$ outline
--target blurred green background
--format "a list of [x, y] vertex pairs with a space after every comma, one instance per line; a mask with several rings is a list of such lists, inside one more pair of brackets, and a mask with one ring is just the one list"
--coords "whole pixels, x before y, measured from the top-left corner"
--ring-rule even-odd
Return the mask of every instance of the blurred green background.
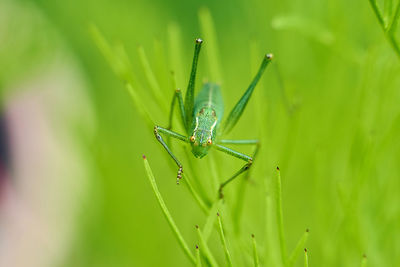
[[[185, 188], [175, 184], [175, 169], [169, 167], [162, 148], [155, 140], [152, 128], [147, 125], [133, 104], [123, 84], [113, 72], [90, 35], [89, 24], [93, 22], [110, 42], [124, 45], [143, 92], [149, 90], [137, 54], [138, 44], [145, 49], [156, 76], [166, 97], [165, 104], [169, 105], [174, 90], [168, 80], [171, 69], [171, 51], [168, 32], [174, 24], [181, 32], [180, 51], [183, 69], [177, 71], [177, 86], [185, 89], [192, 59], [194, 38], [201, 36], [198, 16], [200, 8], [207, 7], [211, 13], [216, 30], [223, 83], [222, 88], [227, 113], [247, 87], [264, 53], [273, 52], [275, 57], [242, 118], [230, 138], [259, 138], [262, 142], [261, 156], [252, 173], [240, 218], [240, 239], [251, 248], [250, 234], [255, 233], [262, 252], [261, 262], [267, 266], [269, 252], [280, 247], [278, 243], [267, 244], [265, 232], [264, 181], [272, 178], [278, 164], [282, 173], [282, 190], [285, 238], [289, 253], [307, 227], [311, 231], [306, 246], [309, 250], [310, 266], [359, 266], [364, 253], [368, 257], [368, 266], [400, 266], [400, 98], [400, 59], [386, 38], [368, 0], [344, 1], [233, 0], [229, 1], [163, 1], [159, 0], [111, 1], [98, 0], [76, 1], [4, 1], [1, 5], [9, 16], [2, 17], [3, 39], [0, 49], [2, 107], [15, 96], [19, 84], [45, 67], [62, 51], [60, 66], [67, 65], [83, 85], [79, 87], [67, 80], [54, 77], [53, 92], [66, 105], [62, 112], [52, 113], [49, 124], [74, 140], [74, 156], [70, 162], [85, 170], [81, 183], [78, 178], [75, 185], [64, 189], [66, 203], [73, 202], [73, 209], [59, 215], [75, 226], [68, 231], [69, 240], [57, 256], [50, 250], [42, 249], [41, 254], [59, 259], [48, 266], [189, 266], [190, 262], [186, 259], [160, 210], [144, 172], [142, 154], [147, 155], [166, 203], [188, 243], [194, 247], [197, 241], [194, 225], [204, 223], [205, 217]], [[222, 180], [243, 165], [240, 161], [212, 152]], [[213, 76], [202, 53], [197, 91], [202, 80]], [[235, 188], [242, 184], [236, 181], [226, 192], [225, 206], [232, 208], [235, 198]], [[381, 1], [380, 5], [385, 14], [394, 14], [398, 1]], [[155, 110], [153, 115], [159, 125], [166, 127], [168, 116]], [[205, 160], [197, 160], [195, 167], [209, 173]], [[51, 188], [44, 182], [37, 190], [46, 197]], [[215, 244], [218, 261], [223, 262], [223, 251]], [[70, 112], [74, 113], [78, 124], [64, 119]], [[68, 165], [63, 176], [53, 175], [54, 181], [68, 178]], [[66, 87], [63, 98], [56, 94], [58, 86]], [[57, 210], [59, 203], [54, 201], [47, 210]], [[157, 106], [157, 101], [150, 99], [145, 105]], [[202, 51], [207, 54], [207, 38]], [[237, 267], [246, 263], [236, 259]], [[201, 177], [207, 185], [208, 174]], [[247, 153], [252, 151], [247, 148], [238, 148]], [[26, 90], [36, 93], [28, 84]], [[299, 258], [296, 266], [303, 266]], [[77, 189], [80, 197], [75, 199]]]

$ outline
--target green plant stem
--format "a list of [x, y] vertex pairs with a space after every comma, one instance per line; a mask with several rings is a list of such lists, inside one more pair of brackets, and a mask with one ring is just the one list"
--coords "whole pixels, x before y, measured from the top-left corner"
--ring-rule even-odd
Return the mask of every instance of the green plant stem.
[[205, 242], [207, 242], [211, 234], [215, 221], [216, 217], [215, 215], [219, 209], [221, 204], [222, 204], [222, 199], [219, 199], [215, 202], [214, 202], [213, 206], [212, 206], [203, 229], [203, 235]]
[[299, 240], [295, 247], [293, 251], [290, 255], [287, 266], [289, 266], [289, 267], [294, 265], [296, 260], [299, 256], [302, 250], [303, 249], [308, 238], [309, 232], [309, 230], [307, 229]]
[[181, 54], [183, 50], [181, 46], [182, 42], [181, 33], [180, 27], [175, 23], [170, 23], [167, 30], [168, 32], [168, 51], [170, 51], [168, 59], [170, 69], [174, 74], [176, 78], [176, 84], [178, 87], [183, 85], [185, 80], [184, 75], [186, 74], [182, 64], [182, 58]]
[[201, 261], [200, 253], [198, 245], [196, 245], [196, 267], [200, 267], [202, 266]]
[[208, 197], [203, 186], [200, 181], [198, 173], [196, 171], [196, 166], [193, 161], [193, 157], [191, 153], [185, 146], [184, 151], [185, 155], [188, 160], [188, 167], [185, 172], [186, 174], [189, 173], [190, 175], [190, 183], [192, 188], [196, 193], [201, 201], [207, 207], [207, 211], [206, 214], [208, 215], [209, 210], [211, 207], [212, 203], [210, 199]]
[[234, 206], [235, 208], [232, 209], [233, 217], [233, 221], [234, 231], [237, 236], [239, 236], [240, 232], [240, 228], [241, 216], [245, 199], [245, 196], [248, 183], [249, 176], [251, 172], [251, 168], [246, 174], [244, 178], [240, 180], [240, 185], [237, 187], [236, 198]]
[[400, 1], [399, 1], [396, 8], [395, 13], [391, 22], [388, 29], [388, 32], [394, 36], [395, 32], [396, 32], [397, 28], [400, 18]]
[[308, 263], [308, 253], [307, 249], [304, 249], [304, 267], [308, 267], [309, 266]]
[[373, 8], [375, 14], [378, 19], [379, 22], [382, 28], [385, 30], [386, 28], [383, 16], [381, 10], [380, 10], [378, 5], [377, 4], [376, 0], [369, 0], [370, 3], [372, 8]]
[[275, 180], [276, 190], [275, 194], [276, 200], [276, 215], [277, 219], [278, 233], [280, 244], [281, 255], [282, 261], [283, 264], [286, 265], [287, 257], [286, 246], [284, 236], [283, 219], [282, 204], [281, 183], [281, 177], [279, 168], [277, 166], [276, 175], [276, 182]]
[[[278, 263], [278, 251], [275, 240], [275, 230], [273, 226], [274, 225], [273, 210], [273, 201], [270, 193], [267, 193], [266, 196], [265, 200], [266, 212], [265, 211], [266, 217], [266, 227], [265, 231], [267, 239], [267, 251], [265, 252], [269, 261], [270, 266], [280, 266]], [[265, 185], [268, 190], [271, 187], [268, 187], [268, 183], [266, 181]]]
[[218, 178], [217, 164], [215, 159], [215, 155], [211, 153], [209, 153], [208, 158], [208, 164], [210, 169], [212, 181], [212, 191], [215, 192], [213, 191], [217, 192], [218, 188], [219, 188], [220, 182]]
[[150, 90], [154, 98], [157, 100], [158, 106], [160, 106], [164, 114], [165, 113], [169, 110], [166, 104], [165, 97], [162, 91], [151, 67], [144, 49], [142, 46], [139, 46], [137, 50], [138, 50], [138, 55], [144, 71], [144, 73], [147, 79], [150, 86]]
[[376, 1], [377, 0], [369, 0], [369, 1], [374, 12], [385, 34], [389, 41], [399, 58], [400, 58], [400, 45], [395, 36], [395, 33], [399, 22], [400, 16], [400, 2], [398, 2], [395, 13], [391, 21], [386, 26], [383, 15]]
[[179, 243], [185, 254], [193, 264], [196, 264], [196, 260], [192, 253], [191, 253], [189, 248], [186, 242], [181, 234], [172, 217], [158, 189], [153, 173], [146, 157], [144, 155], [143, 157], [144, 161], [144, 165], [148, 179], [152, 187], [153, 191], [155, 195], [166, 219]]
[[258, 254], [257, 247], [255, 239], [255, 237], [253, 234], [252, 237], [253, 251], [254, 265], [255, 267], [259, 267], [259, 258]]
[[202, 253], [209, 262], [212, 267], [218, 267], [218, 263], [217, 263], [208, 246], [205, 240], [201, 231], [197, 225], [196, 224], [196, 228], [200, 246], [202, 249], [201, 251]]
[[391, 44], [396, 53], [399, 57], [400, 59], [400, 45], [397, 41], [394, 35], [393, 34], [389, 34], [388, 37]]
[[203, 200], [199, 195], [195, 189], [193, 188], [190, 176], [186, 174], [183, 175], [184, 180], [186, 183], [189, 190], [189, 191], [199, 206], [205, 214], [209, 214], [209, 209], [208, 207]]
[[89, 29], [93, 40], [106, 60], [107, 60], [111, 67], [114, 72], [121, 81], [123, 81], [126, 88], [131, 97], [131, 99], [141, 115], [145, 120], [149, 127], [153, 127], [155, 124], [153, 119], [147, 109], [143, 104], [144, 102], [137, 93], [137, 89], [134, 85], [135, 78], [132, 72], [130, 65], [129, 59], [122, 45], [116, 47], [112, 47], [98, 29], [95, 25], [91, 25]]
[[128, 92], [134, 104], [138, 110], [139, 112], [146, 122], [146, 123], [150, 128], [154, 127], [155, 124], [153, 119], [150, 114], [142, 103], [143, 103], [133, 87], [131, 83], [126, 83], [125, 85]]
[[232, 262], [229, 250], [228, 249], [225, 238], [224, 233], [221, 216], [219, 215], [221, 214], [217, 213], [218, 226], [220, 239], [224, 250], [225, 256], [227, 262], [227, 266], [232, 267]]
[[199, 12], [199, 19], [202, 33], [206, 43], [208, 44], [206, 54], [208, 63], [209, 75], [211, 80], [217, 82], [222, 82], [222, 77], [220, 64], [218, 58], [219, 53], [217, 43], [217, 36], [215, 28], [210, 11], [206, 8], [202, 8]]
[[365, 254], [362, 256], [361, 265], [359, 266], [363, 267], [367, 267], [367, 258]]

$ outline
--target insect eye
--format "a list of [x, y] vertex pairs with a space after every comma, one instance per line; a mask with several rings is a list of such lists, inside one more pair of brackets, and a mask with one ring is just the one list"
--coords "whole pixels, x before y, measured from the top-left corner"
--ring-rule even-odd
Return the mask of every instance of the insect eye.
[[210, 139], [208, 139], [207, 142], [208, 145], [211, 145], [212, 144], [212, 140]]
[[195, 140], [195, 136], [191, 136], [190, 139], [191, 142], [194, 142]]

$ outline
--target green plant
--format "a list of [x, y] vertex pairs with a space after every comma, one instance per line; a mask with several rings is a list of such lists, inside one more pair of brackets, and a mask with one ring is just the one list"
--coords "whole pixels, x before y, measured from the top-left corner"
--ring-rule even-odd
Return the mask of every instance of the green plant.
[[400, 45], [399, 41], [396, 37], [399, 21], [400, 23], [400, 1], [397, 1], [397, 5], [395, 0], [384, 0], [384, 11], [380, 8], [376, 0], [369, 0], [372, 8], [377, 18], [380, 25], [398, 57], [400, 58]]
[[[213, 230], [218, 231], [225, 256], [225, 264], [229, 266], [241, 265], [240, 262], [251, 262], [258, 267], [262, 262], [266, 264], [271, 261], [268, 254], [276, 253], [281, 255], [281, 260], [275, 263], [284, 266], [292, 266], [299, 255], [301, 248], [306, 242], [308, 231], [299, 241], [293, 252], [287, 258], [285, 240], [283, 234], [283, 221], [280, 173], [278, 168], [277, 175], [269, 179], [264, 178], [264, 182], [269, 183], [276, 189], [271, 191], [270, 187], [266, 185], [265, 197], [266, 209], [276, 210], [276, 216], [270, 216], [272, 211], [268, 211], [268, 226], [276, 225], [273, 218], [275, 217], [279, 235], [280, 251], [273, 252], [272, 248], [259, 258], [259, 254], [254, 235], [247, 234], [252, 239], [242, 240], [239, 234], [240, 222], [240, 206], [244, 198], [244, 194], [238, 194], [234, 206], [234, 211], [215, 194], [210, 199], [209, 192], [217, 192], [211, 188], [217, 188], [221, 182], [218, 176], [219, 171], [216, 166], [214, 158], [210, 157], [209, 164], [213, 184], [208, 189], [203, 189], [199, 181], [206, 179], [196, 169], [188, 168], [185, 172], [183, 182], [207, 218], [202, 230], [196, 225], [198, 240], [195, 252], [191, 251], [187, 242], [179, 230], [160, 193], [147, 158], [143, 156], [147, 176], [163, 213], [180, 246], [189, 260], [194, 265], [201, 266], [200, 258], [208, 265], [215, 266], [219, 265], [214, 248], [208, 247], [208, 241]], [[155, 107], [147, 104], [145, 95], [141, 95], [143, 90], [139, 90], [138, 81], [132, 70], [130, 61], [122, 45], [110, 46], [96, 27], [92, 24], [91, 31], [94, 40], [116, 74], [123, 82], [133, 101], [135, 106], [149, 126], [155, 125], [152, 113]], [[209, 43], [209, 52], [206, 54], [212, 75], [216, 77], [221, 77], [218, 65], [215, 31], [209, 11], [203, 8], [199, 14], [204, 37], [205, 35]], [[156, 96], [155, 106], [163, 113], [167, 108], [159, 85], [156, 77], [150, 66], [143, 47], [139, 47], [138, 52], [149, 87], [151, 95], [146, 97]], [[177, 26], [173, 24], [170, 28], [170, 40], [176, 40]], [[242, 247], [253, 247], [253, 252], [237, 253]], [[249, 182], [250, 173], [241, 179], [243, 187]], [[193, 167], [192, 157], [187, 157], [189, 167]], [[267, 243], [272, 244], [276, 242], [271, 235]], [[229, 226], [229, 231], [224, 230], [224, 224]], [[175, 84], [174, 76], [170, 83]], [[171, 52], [179, 58], [176, 51]], [[270, 199], [270, 195], [274, 196], [272, 203]], [[236, 253], [231, 252], [230, 245]], [[245, 189], [239, 187], [239, 192]], [[172, 47], [179, 47], [176, 43]], [[174, 70], [175, 73], [182, 70]], [[186, 156], [189, 153], [185, 149]], [[170, 87], [172, 93], [174, 89]], [[248, 241], [252, 240], [252, 244]], [[235, 255], [232, 259], [231, 255]]]
[[[237, 183], [236, 192], [222, 203], [215, 194], [220, 183], [221, 161], [216, 155], [211, 154], [201, 167], [195, 162], [186, 148], [179, 146], [174, 147], [178, 154], [184, 154], [187, 167], [182, 184], [186, 188], [203, 213], [205, 222], [203, 227], [196, 227], [197, 239], [196, 246], [190, 244], [182, 234], [167, 208], [156, 185], [153, 173], [145, 159], [146, 171], [154, 192], [173, 232], [189, 261], [198, 266], [203, 265], [217, 266], [223, 264], [235, 266], [257, 265], [294, 266], [307, 242], [309, 231], [305, 231], [294, 245], [292, 251], [288, 253], [286, 244], [282, 198], [282, 184], [279, 167], [273, 176], [269, 170], [257, 165], [257, 161], [261, 162], [270, 156], [268, 152], [269, 138], [273, 137], [273, 132], [265, 121], [270, 112], [265, 103], [262, 80], [253, 107], [256, 115], [254, 120], [263, 145], [255, 165], [256, 169], [251, 171]], [[143, 47], [139, 47], [138, 53], [147, 86], [142, 86], [143, 81], [135, 73], [122, 45], [111, 46], [94, 26], [91, 29], [94, 40], [118, 76], [124, 83], [138, 111], [142, 116], [151, 130], [155, 124], [154, 118], [165, 117], [168, 106], [164, 100], [167, 96], [172, 97], [178, 84], [183, 85], [184, 70], [180, 53], [181, 40], [179, 27], [175, 24], [168, 26], [170, 65], [174, 75], [156, 74], [152, 69]], [[332, 232], [337, 233], [344, 221], [355, 208], [367, 171], [371, 168], [372, 153], [377, 148], [373, 143], [372, 150], [368, 150], [362, 163], [356, 156], [352, 161], [352, 167], [362, 172], [357, 173], [356, 180], [349, 188], [347, 192], [338, 185], [340, 205], [344, 214], [335, 218]], [[254, 236], [263, 236], [258, 234], [251, 237], [253, 230], [243, 223], [243, 214], [246, 190], [252, 183], [263, 184], [257, 191], [261, 192], [258, 203], [262, 203], [265, 218], [263, 228], [264, 237], [256, 240]], [[203, 36], [209, 42], [206, 52], [208, 77], [219, 77], [224, 80], [220, 69], [216, 36], [210, 14], [205, 8], [200, 11], [200, 19]], [[299, 104], [294, 105], [294, 100], [286, 95], [285, 85], [278, 68], [278, 90], [281, 96], [276, 101], [282, 101], [287, 122], [293, 125], [287, 135], [287, 147], [296, 147], [293, 138], [301, 123], [307, 126], [307, 121], [301, 121], [297, 109]], [[319, 174], [325, 163], [321, 150], [317, 150], [314, 160], [317, 186], [322, 186], [322, 181], [329, 181]], [[359, 143], [366, 138], [360, 126], [354, 137], [352, 148], [356, 151], [364, 146], [358, 147]], [[252, 42], [250, 48], [252, 67], [255, 70], [259, 50], [257, 42]], [[372, 95], [362, 92], [356, 111], [361, 112], [364, 102]], [[220, 250], [211, 241], [215, 232], [219, 232]], [[308, 266], [308, 251], [304, 252], [304, 265]], [[348, 115], [341, 123], [349, 123], [353, 117]], [[327, 244], [328, 249], [335, 246], [336, 239]], [[332, 153], [336, 153], [335, 147], [329, 143], [328, 147]], [[362, 257], [361, 264], [366, 266], [366, 258]], [[173, 121], [181, 120], [180, 116], [173, 116]], [[395, 133], [397, 128], [390, 128], [389, 133]], [[285, 131], [274, 128], [278, 134]], [[287, 155], [285, 165], [291, 159]], [[327, 251], [329, 261], [329, 252], [336, 250], [332, 249]], [[168, 81], [161, 84], [161, 80]]]

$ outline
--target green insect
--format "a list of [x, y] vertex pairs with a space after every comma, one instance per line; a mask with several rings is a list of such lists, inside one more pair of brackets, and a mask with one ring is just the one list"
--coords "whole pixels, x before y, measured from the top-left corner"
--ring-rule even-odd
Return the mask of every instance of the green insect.
[[[222, 97], [219, 84], [213, 83], [205, 83], [195, 99], [194, 92], [197, 66], [201, 47], [203, 41], [200, 39], [195, 39], [195, 48], [190, 77], [185, 98], [183, 102], [182, 92], [177, 88], [172, 101], [169, 122], [170, 126], [172, 122], [172, 114], [176, 101], [178, 102], [182, 123], [187, 135], [183, 135], [170, 130], [171, 127], [163, 128], [155, 125], [154, 132], [156, 137], [178, 166], [177, 184], [182, 177], [183, 166], [170, 149], [160, 134], [162, 134], [179, 140], [191, 144], [193, 155], [198, 158], [206, 156], [210, 148], [214, 147], [216, 149], [243, 160], [247, 163], [231, 177], [221, 184], [219, 190], [220, 197], [223, 197], [222, 191], [225, 186], [241, 174], [246, 171], [251, 167], [259, 146], [259, 140], [230, 140], [220, 139], [220, 135], [228, 133], [234, 127], [241, 116], [254, 90], [264, 71], [273, 58], [272, 54], [266, 54], [256, 75], [246, 91], [232, 110], [223, 124], [221, 124], [224, 110]], [[248, 145], [255, 145], [256, 147], [254, 154], [250, 156], [226, 147], [227, 144]]]

